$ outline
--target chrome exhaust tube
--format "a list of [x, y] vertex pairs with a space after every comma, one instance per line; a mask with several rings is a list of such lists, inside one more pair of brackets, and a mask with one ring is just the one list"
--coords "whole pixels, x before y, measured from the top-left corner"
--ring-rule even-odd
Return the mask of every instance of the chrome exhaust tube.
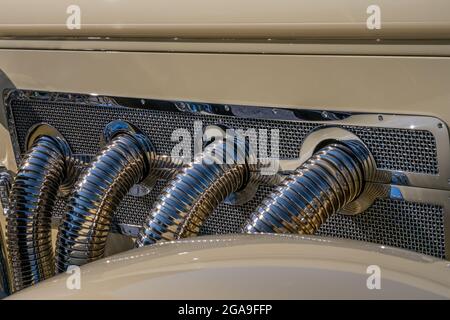
[[155, 161], [153, 177], [159, 179], [166, 180], [170, 180], [174, 178], [180, 171], [183, 167], [183, 161], [174, 159], [170, 156], [164, 155], [157, 155]]
[[4, 238], [3, 239], [3, 235], [2, 226], [0, 222], [0, 299], [4, 298], [10, 294], [10, 284], [8, 272], [8, 262], [6, 254]]
[[376, 168], [374, 160], [369, 150], [360, 142], [355, 140], [340, 142], [336, 142], [322, 148], [306, 161], [291, 175], [286, 178], [262, 203], [254, 212], [242, 230], [246, 233], [283, 233], [314, 234], [326, 220], [330, 216], [343, 208], [361, 195], [366, 181], [371, 181], [375, 173]]
[[152, 169], [155, 152], [150, 140], [141, 132], [129, 123], [120, 120], [111, 122], [105, 129], [102, 149], [78, 178], [64, 214], [58, 232], [56, 251], [56, 266], [58, 272], [65, 272], [70, 265], [81, 265], [98, 259], [103, 256], [113, 214], [124, 197], [135, 184], [140, 182], [146, 177]]
[[12, 291], [17, 291], [53, 276], [55, 272], [51, 232], [51, 214], [57, 195], [59, 187], [63, 184], [67, 177], [67, 173], [71, 156], [71, 152], [67, 143], [53, 127], [43, 124], [32, 129], [27, 139], [28, 152], [24, 156], [13, 183], [10, 194], [10, 211], [7, 216], [7, 244], [12, 276]]
[[205, 148], [204, 152], [196, 156], [193, 162], [184, 167], [166, 187], [162, 192], [145, 222], [136, 241], [136, 246], [140, 247], [153, 244], [159, 241], [168, 241], [197, 235], [206, 219], [227, 196], [244, 188], [249, 180], [250, 174], [247, 158], [248, 150], [244, 141], [236, 141], [232, 138], [223, 138], [213, 142]]

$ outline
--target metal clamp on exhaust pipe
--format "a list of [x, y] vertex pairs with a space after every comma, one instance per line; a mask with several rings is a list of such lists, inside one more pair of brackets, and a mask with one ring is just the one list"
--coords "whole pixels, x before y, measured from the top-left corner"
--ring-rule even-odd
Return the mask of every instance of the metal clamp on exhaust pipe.
[[154, 166], [155, 150], [147, 136], [129, 123], [122, 121], [112, 121], [105, 129], [102, 143], [103, 147], [94, 159], [78, 178], [59, 228], [56, 252], [57, 271], [63, 272], [71, 265], [81, 265], [98, 259], [103, 256], [113, 214], [121, 201], [128, 192], [132, 186], [146, 178]]
[[225, 136], [216, 140], [207, 146], [203, 152], [195, 157], [193, 162], [184, 167], [166, 187], [159, 197], [144, 224], [136, 241], [137, 247], [153, 244], [161, 240], [168, 241], [197, 235], [206, 218], [230, 195], [246, 188], [247, 183], [250, 178], [250, 172], [248, 160], [249, 152], [247, 143], [241, 139], [235, 139], [235, 136]]
[[51, 234], [51, 214], [57, 195], [59, 187], [66, 182], [67, 174], [71, 159], [71, 152], [68, 144], [57, 130], [47, 124], [40, 124], [31, 129], [27, 138], [27, 152], [24, 156], [13, 183], [10, 194], [10, 211], [7, 217], [7, 241], [13, 279], [12, 290], [17, 291], [50, 277], [54, 275], [54, 259]]
[[327, 219], [331, 215], [341, 210], [354, 208], [351, 203], [359, 198], [368, 190], [367, 183], [373, 180], [376, 170], [375, 162], [370, 152], [362, 142], [352, 139], [340, 141], [324, 141], [316, 147], [312, 156], [308, 159], [291, 175], [286, 178], [276, 189], [273, 193], [268, 196], [252, 215], [242, 231], [248, 233], [285, 233], [314, 234]]

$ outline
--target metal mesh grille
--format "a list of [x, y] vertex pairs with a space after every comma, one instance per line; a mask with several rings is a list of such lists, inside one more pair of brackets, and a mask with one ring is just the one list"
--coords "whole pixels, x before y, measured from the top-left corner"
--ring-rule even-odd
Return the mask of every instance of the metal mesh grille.
[[[54, 126], [65, 136], [75, 153], [93, 155], [98, 151], [100, 134], [107, 123], [113, 120], [120, 119], [130, 121], [138, 126], [149, 135], [160, 153], [169, 153], [178, 141], [171, 141], [171, 135], [174, 129], [185, 128], [193, 132], [193, 121], [202, 121], [204, 125], [221, 123], [234, 128], [248, 129], [280, 129], [280, 157], [295, 159], [302, 142], [308, 133], [319, 126], [315, 123], [297, 122], [278, 120], [260, 120], [218, 116], [99, 105], [93, 106], [75, 103], [65, 104], [53, 102], [12, 100], [10, 104], [19, 144], [23, 149], [27, 131], [33, 124], [45, 122]], [[439, 257], [444, 257], [443, 209], [437, 206], [379, 199], [365, 214], [355, 217], [335, 215], [320, 229], [319, 234], [372, 242], [404, 248]], [[431, 132], [416, 130], [345, 126], [348, 130], [352, 131], [364, 140], [373, 153], [379, 167], [385, 169], [430, 174], [438, 174], [438, 168], [435, 139]], [[242, 206], [233, 206], [222, 204], [207, 221], [202, 230], [202, 234], [231, 233], [238, 232], [248, 216], [272, 189], [268, 187], [260, 187], [258, 194], [253, 200]], [[121, 205], [114, 219], [114, 223], [141, 224], [165, 182], [159, 182], [149, 195], [142, 198], [127, 196]], [[65, 203], [60, 199], [53, 215], [61, 215]]]
[[[443, 210], [440, 206], [435, 205], [414, 203], [394, 200], [385, 200], [379, 199], [363, 214], [355, 216], [347, 216], [339, 214], [333, 215], [316, 233], [320, 235], [364, 241], [402, 248], [442, 258], [445, 256], [445, 250]], [[271, 187], [261, 186], [255, 198], [241, 206], [236, 206], [221, 204], [210, 217], [202, 228], [201, 234], [219, 234], [238, 233], [251, 212], [255, 210], [264, 198], [272, 191]], [[128, 195], [121, 204], [113, 222], [118, 223], [141, 225], [165, 183], [160, 181], [148, 196], [139, 198]], [[65, 203], [61, 198], [55, 208], [54, 216], [60, 216]]]
[[354, 216], [334, 215], [318, 230], [317, 234], [322, 235], [372, 242], [411, 250], [439, 257], [444, 258], [445, 249], [443, 211], [442, 207], [435, 205], [414, 203], [402, 201], [379, 199], [367, 210], [362, 214]]
[[[56, 127], [65, 137], [75, 153], [88, 154], [95, 154], [99, 147], [99, 138], [104, 127], [108, 122], [118, 119], [129, 121], [136, 125], [149, 135], [159, 152], [169, 154], [178, 141], [171, 141], [171, 136], [174, 130], [178, 128], [189, 129], [193, 135], [193, 121], [202, 121], [203, 125], [208, 125], [221, 123], [232, 128], [245, 130], [249, 128], [262, 129], [268, 129], [270, 140], [270, 129], [279, 129], [280, 139], [280, 158], [293, 159], [297, 158], [302, 141], [312, 129], [319, 127], [317, 123], [276, 120], [245, 119], [226, 116], [221, 116], [142, 109], [100, 105], [94, 106], [79, 104], [65, 104], [53, 102], [40, 102], [20, 100], [11, 100], [11, 104], [19, 145], [23, 147], [27, 132], [31, 125], [41, 122], [46, 122]], [[347, 126], [345, 128], [362, 138], [372, 152], [378, 165], [382, 169], [429, 174], [438, 174], [436, 142], [432, 133], [428, 131], [403, 129]]]
[[428, 131], [418, 130], [379, 128], [353, 127], [344, 127], [351, 131], [364, 141], [369, 147], [377, 163], [377, 167], [385, 169], [428, 174], [438, 174], [437, 150], [435, 139], [432, 133]]

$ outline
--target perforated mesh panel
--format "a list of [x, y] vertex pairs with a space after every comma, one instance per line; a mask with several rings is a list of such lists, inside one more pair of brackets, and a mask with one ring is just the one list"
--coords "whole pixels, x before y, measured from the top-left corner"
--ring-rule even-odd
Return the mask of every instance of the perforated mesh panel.
[[365, 213], [354, 216], [334, 215], [319, 229], [318, 234], [322, 235], [366, 241], [403, 248], [443, 258], [445, 251], [444, 230], [443, 211], [442, 207], [434, 205], [408, 202], [402, 201], [378, 199]]
[[[318, 127], [317, 123], [276, 120], [243, 119], [227, 116], [222, 116], [164, 111], [113, 106], [73, 104], [12, 100], [11, 105], [20, 146], [23, 147], [28, 129], [34, 124], [41, 122], [46, 122], [56, 127], [65, 137], [75, 153], [88, 154], [95, 154], [99, 147], [99, 139], [104, 126], [112, 120], [121, 119], [133, 123], [149, 135], [159, 152], [169, 154], [178, 141], [171, 141], [171, 135], [176, 128], [184, 128], [193, 132], [194, 121], [202, 121], [203, 125], [222, 124], [237, 129], [268, 129], [270, 140], [270, 129], [279, 129], [280, 137], [280, 158], [293, 159], [297, 158], [302, 141], [311, 130]], [[344, 126], [362, 138], [372, 152], [379, 168], [391, 170], [430, 174], [438, 174], [438, 168], [435, 138], [430, 131], [418, 130], [368, 127]]]
[[[373, 204], [370, 209], [360, 215], [354, 216], [348, 216], [337, 214], [333, 216], [318, 230], [317, 234], [319, 235], [365, 241], [407, 249], [441, 258], [445, 257], [443, 210], [440, 206], [392, 200], [383, 200], [379, 199]], [[250, 214], [273, 189], [269, 187], [261, 186], [255, 198], [241, 206], [236, 206], [221, 204], [210, 217], [201, 230], [201, 234], [217, 234], [238, 233]], [[141, 225], [165, 183], [161, 180], [148, 196], [139, 198], [128, 195], [121, 204], [119, 209], [114, 219], [114, 223]], [[54, 216], [60, 216], [64, 207], [64, 202], [60, 199], [55, 209]]]
[[[120, 119], [132, 122], [149, 135], [160, 153], [169, 153], [178, 141], [171, 141], [171, 133], [178, 128], [185, 128], [193, 132], [193, 121], [202, 121], [204, 125], [221, 123], [233, 128], [280, 129], [280, 157], [295, 159], [302, 142], [308, 133], [319, 126], [315, 123], [269, 120], [242, 119], [231, 117], [112, 106], [79, 104], [75, 103], [65, 104], [55, 102], [12, 100], [10, 104], [19, 144], [23, 151], [24, 143], [27, 131], [33, 124], [45, 122], [54, 126], [64, 135], [75, 153], [93, 155], [99, 150], [99, 138], [105, 125], [112, 120]], [[367, 241], [404, 248], [439, 257], [444, 257], [443, 209], [438, 206], [387, 200], [378, 200], [365, 214], [355, 217], [335, 215], [320, 229], [319, 234]], [[429, 131], [347, 126], [345, 128], [353, 132], [363, 139], [373, 153], [379, 167], [385, 169], [428, 174], [438, 174], [438, 168], [435, 138]], [[260, 187], [257, 196], [250, 202], [242, 206], [221, 205], [208, 220], [202, 229], [202, 234], [231, 233], [238, 232], [248, 216], [271, 190], [271, 187]], [[124, 200], [114, 218], [114, 223], [141, 224], [165, 182], [159, 182], [149, 195], [139, 198], [128, 196]], [[53, 215], [61, 215], [65, 204], [60, 199]]]

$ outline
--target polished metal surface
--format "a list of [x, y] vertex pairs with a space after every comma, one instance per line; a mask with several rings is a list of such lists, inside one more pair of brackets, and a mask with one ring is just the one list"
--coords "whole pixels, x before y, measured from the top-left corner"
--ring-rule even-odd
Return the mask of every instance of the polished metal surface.
[[[127, 98], [56, 92], [41, 92], [21, 90], [7, 90], [5, 98], [9, 129], [18, 161], [24, 152], [24, 140], [28, 128], [41, 118], [60, 129], [76, 154], [92, 157], [99, 151], [98, 138], [107, 122], [121, 118], [137, 125], [152, 139], [160, 154], [168, 155], [178, 141], [172, 141], [171, 134], [176, 128], [185, 128], [193, 135], [193, 123], [201, 120], [204, 126], [221, 123], [231, 128], [252, 128], [264, 130], [280, 130], [280, 168], [286, 173], [299, 166], [299, 151], [305, 139], [311, 138], [315, 129], [326, 127], [344, 128], [360, 138], [373, 154], [379, 170], [388, 172], [391, 180], [382, 184], [381, 190], [401, 189], [404, 197], [400, 199], [385, 191], [363, 214], [355, 216], [334, 215], [318, 230], [319, 234], [391, 245], [443, 258], [450, 245], [450, 213], [447, 196], [436, 197], [435, 194], [445, 194], [449, 189], [449, 148], [448, 129], [445, 123], [434, 117], [416, 115], [364, 114], [315, 110], [289, 109], [277, 106], [265, 107]], [[220, 204], [203, 225], [199, 234], [238, 233], [248, 217], [248, 213], [254, 211], [263, 199], [274, 190], [270, 181], [259, 186], [257, 192], [251, 200], [238, 206], [227, 200]], [[138, 233], [138, 226], [142, 224], [165, 185], [164, 180], [158, 180], [149, 191], [129, 194], [125, 196], [113, 218], [113, 230], [136, 237]], [[65, 199], [60, 197], [53, 213], [54, 219], [61, 216], [65, 206]], [[272, 176], [264, 176], [270, 180]]]
[[9, 196], [12, 185], [12, 174], [9, 172], [4, 168], [0, 168], [0, 200], [4, 215], [7, 216], [10, 209], [10, 205]]
[[9, 259], [11, 264], [13, 280], [12, 290], [17, 291], [53, 276], [55, 272], [51, 232], [51, 214], [56, 200], [59, 187], [63, 184], [66, 179], [71, 156], [71, 152], [68, 144], [52, 127], [42, 124], [31, 128], [27, 143], [29, 150], [24, 156], [11, 189], [10, 198], [10, 211], [7, 217], [7, 239]]
[[441, 258], [450, 258], [450, 244], [447, 236], [450, 231], [447, 221], [450, 210], [450, 200], [448, 191], [429, 189], [414, 188], [402, 186], [382, 185], [385, 191], [384, 196], [380, 196], [364, 213], [356, 215], [349, 215], [337, 214], [332, 216], [321, 227], [316, 234], [322, 236], [328, 236], [345, 239], [351, 239], [402, 248]]
[[373, 179], [376, 168], [375, 163], [368, 149], [360, 141], [344, 141], [330, 144], [315, 152], [313, 156], [307, 160], [291, 175], [278, 186], [275, 191], [267, 197], [251, 216], [248, 222], [243, 228], [243, 232], [252, 233], [264, 232], [277, 233], [314, 234], [328, 218], [360, 196], [365, 189], [365, 183]]
[[[134, 197], [144, 197], [150, 192], [158, 180], [170, 180], [182, 169], [184, 162], [178, 159], [175, 159], [167, 155], [154, 154], [153, 166], [151, 171], [145, 179], [140, 183], [134, 185], [128, 194]], [[60, 187], [59, 194], [63, 197], [69, 196], [74, 184], [83, 170], [85, 170], [90, 164], [94, 157], [94, 156], [83, 154], [73, 154], [71, 163], [72, 163], [68, 177], [68, 181]], [[258, 180], [262, 179], [254, 178]]]
[[[450, 167], [446, 165], [449, 161], [450, 148], [448, 128], [444, 122], [435, 117], [386, 114], [363, 114], [348, 112], [336, 112], [321, 110], [297, 109], [205, 103], [182, 101], [168, 101], [54, 92], [47, 92], [11, 89], [5, 91], [4, 96], [10, 131], [17, 161], [20, 161], [22, 139], [18, 125], [23, 124], [21, 118], [31, 111], [37, 115], [50, 117], [56, 122], [63, 122], [67, 119], [55, 119], [54, 108], [62, 108], [61, 112], [77, 118], [80, 112], [86, 112], [91, 120], [87, 119], [89, 136], [101, 136], [99, 130], [109, 121], [115, 120], [113, 114], [119, 119], [126, 112], [135, 112], [124, 116], [126, 120], [151, 133], [156, 145], [160, 144], [159, 152], [167, 154], [171, 152], [169, 128], [160, 127], [161, 123], [157, 121], [153, 126], [158, 126], [158, 130], [146, 127], [158, 117], [171, 127], [183, 128], [201, 119], [204, 125], [224, 124], [231, 128], [247, 128], [284, 129], [280, 134], [280, 164], [282, 170], [293, 170], [299, 165], [298, 152], [302, 140], [308, 136], [312, 130], [322, 127], [341, 127], [358, 136], [371, 151], [380, 169], [392, 172], [392, 184], [450, 190]], [[76, 140], [67, 138], [74, 133], [69, 130], [63, 134], [77, 149], [77, 153], [88, 154], [93, 153], [92, 142], [81, 137]], [[166, 140], [159, 142], [156, 133], [160, 133], [161, 138]], [[87, 110], [91, 105], [99, 108]], [[47, 104], [51, 111], [44, 110]], [[12, 109], [17, 109], [15, 117]], [[144, 110], [148, 112], [143, 119]]]
[[[3, 236], [3, 230], [1, 222], [0, 225], [0, 299], [1, 299], [10, 294], [10, 280], [8, 274], [8, 263], [5, 240]], [[1, 172], [0, 173], [0, 200], [4, 215], [7, 216], [10, 210], [9, 194], [10, 192], [12, 180], [11, 174], [4, 168], [0, 168]]]
[[[180, 172], [184, 164], [182, 160], [172, 158], [171, 156], [165, 155], [161, 155], [157, 154], [155, 158], [154, 163], [154, 170], [147, 178], [151, 180], [154, 178], [159, 179], [168, 180], [173, 178], [176, 174]], [[143, 183], [148, 183], [146, 179]]]
[[245, 188], [250, 176], [248, 160], [248, 145], [241, 139], [235, 140], [233, 136], [227, 136], [210, 143], [202, 153], [196, 156], [193, 162], [188, 165], [169, 182], [159, 197], [144, 223], [136, 241], [136, 246], [140, 247], [158, 242], [162, 240], [168, 241], [198, 235], [204, 222], [224, 199], [231, 194]]
[[77, 155], [72, 154], [68, 162], [66, 177], [65, 181], [61, 184], [58, 190], [58, 197], [61, 198], [67, 199], [72, 191], [75, 184], [80, 175], [87, 165], [85, 157]]
[[155, 155], [155, 151], [149, 139], [135, 127], [126, 122], [117, 120], [110, 123], [104, 129], [103, 147], [87, 168], [83, 171], [75, 185], [73, 192], [69, 200], [58, 231], [56, 254], [56, 264], [58, 272], [64, 272], [71, 265], [81, 265], [101, 258], [104, 253], [107, 238], [110, 228], [112, 216], [121, 201], [134, 184], [141, 182], [149, 173], [153, 165], [152, 160]]
[[0, 222], [0, 299], [4, 298], [10, 294], [10, 284], [8, 272], [8, 262], [6, 250], [5, 246], [5, 242], [3, 237], [2, 226]]
[[[384, 184], [378, 186], [383, 192], [373, 204], [363, 214], [353, 215], [336, 214], [330, 217], [315, 234], [322, 236], [331, 236], [337, 238], [350, 239], [387, 245], [422, 253], [441, 258], [450, 256], [450, 252], [446, 252], [446, 248], [450, 248], [450, 243], [445, 237], [450, 231], [447, 221], [446, 213], [450, 211], [450, 200], [448, 192], [443, 190], [413, 188], [402, 186], [396, 186]], [[248, 216], [248, 212], [254, 211], [264, 199], [273, 191], [273, 187], [260, 186], [257, 196], [250, 202], [240, 206], [232, 206], [223, 204], [218, 207], [207, 222], [207, 228], [203, 227], [200, 233], [209, 235], [220, 234], [239, 233]], [[139, 235], [140, 225], [128, 223], [118, 223], [113, 226], [116, 232], [135, 238]], [[121, 205], [122, 210], [132, 210], [128, 208], [140, 203], [129, 196]], [[156, 197], [163, 189], [164, 185], [151, 191], [150, 198]], [[141, 206], [135, 211], [151, 210], [153, 202], [149, 202], [147, 207]]]
[[[392, 172], [378, 169], [374, 162], [373, 156], [370, 154], [371, 163], [372, 163], [370, 170], [373, 174], [369, 177], [365, 177], [364, 189], [358, 197], [342, 207], [339, 211], [340, 214], [354, 215], [362, 213], [368, 209], [378, 198], [384, 198], [386, 194], [383, 184], [387, 184], [391, 183], [392, 177]], [[357, 136], [351, 132], [342, 128], [334, 127], [325, 127], [313, 131], [304, 139], [299, 153], [298, 166], [299, 166], [309, 160], [320, 147], [332, 142], [337, 141], [345, 143], [350, 142], [357, 142], [362, 145], [362, 151], [368, 150], [363, 141]], [[288, 165], [292, 166], [294, 163], [293, 161]], [[369, 170], [366, 165], [365, 170]]]

